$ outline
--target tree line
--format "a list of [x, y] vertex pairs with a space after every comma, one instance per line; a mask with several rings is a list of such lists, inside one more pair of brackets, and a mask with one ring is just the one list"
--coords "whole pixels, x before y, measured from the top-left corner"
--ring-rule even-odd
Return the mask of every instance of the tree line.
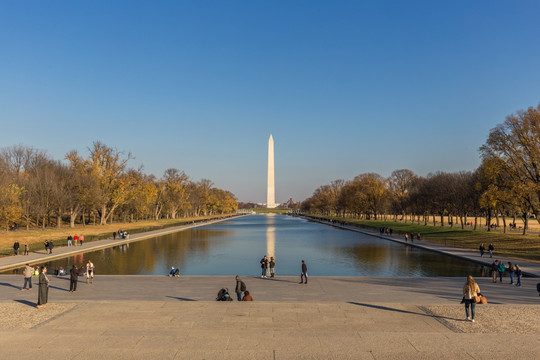
[[[435, 222], [436, 217], [443, 226], [446, 218], [453, 227], [453, 217], [458, 218], [463, 229], [468, 217], [474, 217], [474, 229], [476, 226], [478, 217], [485, 217], [487, 225], [491, 223], [493, 217], [502, 219], [504, 231], [510, 226], [515, 226], [516, 217], [523, 220], [523, 235], [527, 232], [530, 218], [535, 218], [540, 224], [540, 105], [507, 116], [504, 122], [492, 129], [485, 144], [480, 147], [481, 164], [475, 171], [441, 172], [431, 173], [426, 176], [420, 176], [408, 169], [394, 170], [387, 179], [375, 173], [360, 174], [350, 181], [337, 180], [317, 188], [312, 195], [302, 203], [301, 209], [306, 212], [323, 215], [348, 216], [369, 219], [379, 219], [382, 214], [393, 214], [394, 221], [407, 215], [427, 225], [430, 218]], [[507, 224], [506, 217], [513, 217], [513, 223]]]
[[21, 225], [27, 228], [52, 226], [61, 227], [64, 222], [74, 227], [76, 223], [86, 224], [91, 221], [103, 225], [113, 221], [126, 221], [186, 217], [230, 213], [237, 209], [237, 203], [234, 195], [228, 191], [216, 188], [210, 180], [193, 181], [182, 171], [172, 168], [166, 170], [161, 178], [144, 173], [142, 168], [134, 169], [128, 167], [128, 162], [132, 159], [132, 155], [123, 153], [96, 140], [89, 149], [89, 155], [85, 157], [74, 151], [69, 152], [63, 161], [52, 159], [45, 151], [22, 145], [16, 145], [0, 149], [0, 226], [6, 230]]

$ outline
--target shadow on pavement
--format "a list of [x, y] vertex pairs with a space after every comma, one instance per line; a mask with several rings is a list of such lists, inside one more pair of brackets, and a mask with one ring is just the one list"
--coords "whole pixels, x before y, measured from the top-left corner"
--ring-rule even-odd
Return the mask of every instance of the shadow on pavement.
[[0, 283], [0, 286], [13, 287], [13, 288], [20, 289], [20, 287], [14, 285], [9, 283], [5, 283], [4, 282]]
[[49, 289], [50, 288], [63, 291], [67, 292], [70, 290], [62, 288], [55, 286], [53, 286], [49, 285]]
[[166, 296], [166, 297], [179, 300], [180, 301], [198, 301], [194, 299], [193, 299], [178, 297], [170, 296]]
[[36, 303], [26, 300], [13, 300], [16, 302], [26, 305], [33, 307], [37, 306], [36, 305]]
[[267, 277], [268, 278], [262, 278], [259, 276], [251, 276], [250, 278], [252, 279], [268, 281], [282, 282], [293, 283], [297, 283], [297, 281], [284, 279]]
[[450, 320], [459, 320], [461, 319], [457, 319], [433, 314], [428, 314], [420, 312], [416, 312], [412, 311], [393, 308], [385, 306], [370, 304], [361, 303], [355, 302], [347, 302], [350, 304], [376, 309], [396, 312], [408, 314], [419, 315], [428, 317], [432, 318]]

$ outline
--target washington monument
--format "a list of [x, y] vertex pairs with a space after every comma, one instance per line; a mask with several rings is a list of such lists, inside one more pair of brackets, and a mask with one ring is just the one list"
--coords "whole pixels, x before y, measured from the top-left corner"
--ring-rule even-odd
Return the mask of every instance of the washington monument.
[[278, 205], [275, 204], [275, 194], [274, 171], [274, 142], [271, 134], [268, 141], [268, 167], [267, 190], [267, 202], [266, 204], [267, 208], [274, 208]]

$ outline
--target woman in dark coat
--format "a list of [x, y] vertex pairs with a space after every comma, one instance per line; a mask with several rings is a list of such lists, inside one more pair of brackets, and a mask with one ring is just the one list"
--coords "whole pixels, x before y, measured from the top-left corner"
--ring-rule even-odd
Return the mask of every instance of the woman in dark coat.
[[41, 308], [47, 303], [48, 299], [48, 288], [50, 280], [48, 278], [46, 274], [47, 270], [46, 266], [42, 266], [41, 271], [39, 277], [38, 300], [37, 304], [37, 308]]

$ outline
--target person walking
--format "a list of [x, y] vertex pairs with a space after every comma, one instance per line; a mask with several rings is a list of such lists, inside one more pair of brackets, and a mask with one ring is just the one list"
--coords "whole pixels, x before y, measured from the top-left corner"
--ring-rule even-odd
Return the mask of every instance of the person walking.
[[23, 291], [27, 290], [27, 284], [28, 286], [28, 290], [32, 290], [32, 277], [34, 272], [33, 268], [28, 265], [30, 264], [25, 264], [25, 267], [23, 271], [24, 283], [23, 288], [20, 290]]
[[116, 238], [116, 232], [113, 232], [113, 240], [117, 239]]
[[405, 241], [408, 242], [408, 236], [409, 236], [407, 232], [405, 235]]
[[[466, 316], [466, 320], [470, 321], [475, 322], [475, 305], [476, 307], [475, 297], [480, 294], [480, 290], [477, 283], [476, 283], [471, 275], [469, 275], [465, 284], [463, 288], [463, 295], [464, 299]], [[469, 306], [471, 310], [469, 316]]]
[[49, 249], [49, 254], [52, 254], [52, 251], [54, 247], [54, 245], [53, 241], [49, 241], [48, 245]]
[[498, 267], [497, 269], [500, 280], [501, 284], [502, 283], [503, 273], [505, 272], [506, 268], [503, 262], [501, 261], [499, 261]]
[[14, 251], [14, 255], [18, 255], [19, 253], [19, 249], [20, 245], [17, 239], [14, 243], [13, 247]]
[[37, 307], [38, 309], [43, 308], [45, 304], [46, 305], [48, 301], [48, 297], [49, 283], [50, 281], [46, 274], [47, 270], [46, 266], [42, 266], [41, 271], [39, 277], [38, 298]]
[[480, 256], [483, 257], [485, 250], [484, 244], [482, 242], [481, 245], [479, 247]]
[[24, 255], [29, 255], [29, 244], [26, 242], [24, 245]]
[[74, 292], [76, 291], [79, 273], [79, 270], [75, 264], [74, 263], [70, 271], [70, 288], [69, 292]]
[[88, 260], [86, 267], [86, 282], [88, 285], [89, 279], [91, 284], [93, 284], [94, 270], [94, 264], [90, 261], [92, 260]]
[[301, 279], [300, 284], [304, 283], [304, 277], [305, 279], [305, 284], [309, 283], [308, 282], [307, 265], [306, 265], [304, 260], [302, 260], [301, 263]]
[[494, 247], [493, 243], [490, 243], [488, 247], [489, 253], [490, 254], [490, 258], [494, 257], [493, 256]]
[[270, 259], [269, 266], [270, 270], [270, 274], [271, 278], [274, 278], [275, 276], [275, 268], [276, 262], [274, 258], [275, 257], [271, 257]]
[[498, 260], [495, 260], [491, 265], [491, 272], [493, 284], [497, 282], [498, 266]]
[[509, 273], [510, 280], [510, 284], [513, 285], [514, 283], [514, 274], [515, 270], [514, 267], [511, 262], [508, 262], [508, 269], [507, 269]]
[[72, 235], [69, 235], [67, 238], [67, 245], [68, 247], [72, 246], [72, 242], [73, 238]]
[[260, 260], [262, 272], [261, 273], [261, 278], [267, 278], [268, 260], [267, 256], [266, 255]]
[[75, 246], [77, 246], [78, 239], [79, 239], [78, 235], [74, 235], [73, 240], [74, 247]]
[[235, 291], [237, 295], [237, 299], [238, 301], [242, 301], [242, 293], [247, 291], [245, 283], [241, 280], [240, 279], [238, 275], [237, 275], [235, 279], [236, 279], [236, 284]]
[[85, 235], [80, 235], [79, 238], [80, 246], [83, 246], [84, 236]]
[[49, 252], [49, 242], [46, 240], [44, 243], [45, 250], [48, 255]]
[[521, 286], [522, 271], [520, 267], [516, 263], [515, 268], [515, 272], [517, 277], [517, 281], [516, 286]]

